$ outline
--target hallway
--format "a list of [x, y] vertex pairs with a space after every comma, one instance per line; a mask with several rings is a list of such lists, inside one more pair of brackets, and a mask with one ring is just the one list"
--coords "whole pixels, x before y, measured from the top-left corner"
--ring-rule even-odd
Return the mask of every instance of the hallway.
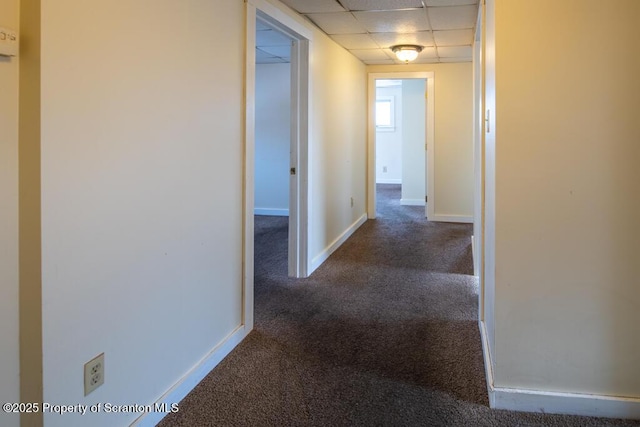
[[628, 422], [550, 415], [489, 410], [477, 316], [478, 298], [473, 276], [470, 239], [473, 226], [466, 224], [430, 223], [424, 217], [424, 207], [400, 206], [398, 185], [378, 185], [378, 219], [368, 221], [307, 280], [287, 278], [286, 249], [287, 217], [256, 217], [255, 330], [180, 403], [180, 412], [166, 416], [161, 426], [218, 426], [311, 425], [315, 426], [380, 425], [442, 426], [459, 425], [550, 425], [579, 426], [634, 425]]

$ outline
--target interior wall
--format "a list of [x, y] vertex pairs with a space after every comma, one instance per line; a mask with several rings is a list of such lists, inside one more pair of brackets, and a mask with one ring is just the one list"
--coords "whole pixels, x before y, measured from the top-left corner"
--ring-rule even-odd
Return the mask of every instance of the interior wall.
[[[147, 2], [71, 0], [41, 5], [41, 95], [42, 335], [44, 402], [91, 404], [101, 402], [149, 404], [156, 400], [238, 327], [242, 320], [242, 238], [244, 13], [243, 2], [161, 1]], [[82, 416], [43, 414], [46, 426], [127, 425], [141, 414], [131, 413], [102, 413]], [[83, 397], [83, 364], [101, 352], [105, 352], [105, 384], [88, 396]], [[22, 81], [25, 88], [38, 82]]]
[[429, 64], [389, 65], [367, 65], [367, 73], [417, 72], [424, 71], [433, 71], [435, 75], [435, 149], [438, 153], [434, 167], [435, 185], [434, 211], [436, 215], [456, 217], [466, 220], [471, 220], [473, 212], [473, 118], [472, 63]]
[[404, 130], [402, 140], [402, 161], [404, 166], [402, 174], [402, 187], [401, 204], [423, 206], [425, 205], [426, 186], [426, 110], [425, 105], [426, 83], [425, 79], [403, 79], [402, 84], [402, 98], [403, 110], [402, 121]]
[[277, 64], [256, 64], [255, 122], [255, 213], [267, 215], [289, 215], [289, 174], [291, 135], [291, 67], [289, 63]]
[[496, 385], [506, 387], [640, 398], [640, 321], [638, 281], [640, 226], [640, 201], [636, 187], [640, 181], [640, 123], [636, 115], [640, 108], [640, 59], [636, 27], [640, 17], [640, 2], [628, 0], [609, 2], [575, 0], [524, 2], [496, 0], [496, 107], [499, 118], [496, 129]]
[[[19, 290], [18, 257], [18, 85], [19, 57], [8, 58], [0, 56], [0, 130], [0, 201], [0, 275], [0, 344], [0, 402], [19, 402], [19, 316], [18, 307]], [[19, 31], [19, 0], [0, 0], [0, 26]], [[2, 413], [0, 415], [0, 424], [10, 427], [19, 425], [19, 415]]]
[[366, 215], [366, 99], [367, 95], [365, 65], [322, 33], [314, 28], [314, 38], [311, 48], [310, 126], [309, 171], [310, 186], [309, 251], [312, 269], [326, 256], [344, 234]]
[[392, 96], [394, 100], [394, 123], [395, 125], [393, 130], [376, 130], [376, 182], [390, 184], [402, 184], [402, 136], [403, 132], [402, 109], [402, 85], [395, 86], [381, 87], [376, 88], [376, 96]]

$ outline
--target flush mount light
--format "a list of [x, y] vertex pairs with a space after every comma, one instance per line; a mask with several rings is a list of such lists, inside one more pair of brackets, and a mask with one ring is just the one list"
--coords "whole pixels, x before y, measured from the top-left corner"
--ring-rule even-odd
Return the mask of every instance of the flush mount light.
[[418, 45], [394, 45], [396, 46], [391, 46], [391, 50], [395, 53], [398, 59], [407, 63], [416, 59], [418, 55], [418, 53], [422, 51], [423, 47]]

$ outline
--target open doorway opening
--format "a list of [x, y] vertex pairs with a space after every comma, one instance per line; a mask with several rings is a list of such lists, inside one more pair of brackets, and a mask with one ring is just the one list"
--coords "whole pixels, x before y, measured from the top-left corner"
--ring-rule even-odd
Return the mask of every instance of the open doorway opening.
[[[282, 60], [288, 52], [290, 57], [289, 65], [290, 89], [289, 95], [290, 109], [288, 164], [281, 156], [276, 154], [279, 167], [285, 170], [278, 172], [272, 185], [267, 187], [272, 190], [288, 192], [288, 212], [282, 203], [274, 207], [281, 210], [280, 214], [288, 213], [287, 235], [287, 263], [288, 275], [292, 277], [306, 277], [308, 261], [308, 231], [308, 130], [309, 80], [309, 42], [312, 35], [309, 29], [290, 17], [266, 0], [250, 0], [246, 3], [246, 89], [245, 96], [246, 114], [245, 126], [243, 260], [243, 326], [250, 330], [254, 327], [254, 267], [256, 196], [256, 154], [263, 156], [256, 144], [257, 83], [256, 76], [258, 65], [256, 48], [261, 43], [260, 58], [271, 57], [273, 63], [287, 64]], [[280, 39], [281, 43], [266, 47], [270, 43], [257, 40], [258, 31], [270, 32], [269, 36]], [[284, 183], [284, 176], [288, 176], [288, 186]], [[258, 209], [267, 209], [275, 206], [258, 207]]]
[[377, 190], [385, 191], [386, 198], [399, 196], [398, 204], [413, 206], [424, 206], [424, 214], [428, 219], [433, 211], [432, 205], [433, 183], [433, 158], [427, 154], [433, 152], [434, 136], [434, 105], [433, 101], [434, 79], [434, 72], [409, 72], [407, 73], [373, 73], [369, 75], [369, 143], [368, 214], [369, 218], [377, 218]]
[[[422, 206], [426, 217], [427, 186], [426, 181], [427, 172], [426, 157], [426, 79], [377, 79], [376, 84], [375, 118], [376, 194], [378, 202], [384, 198], [385, 203], [395, 203], [407, 206]], [[381, 214], [381, 207], [379, 202], [376, 207], [378, 214]]]
[[291, 60], [293, 39], [257, 16], [256, 22], [255, 75], [255, 166], [254, 179], [254, 261], [256, 277], [260, 277], [260, 266], [265, 264], [257, 261], [269, 260], [269, 265], [273, 268], [282, 269], [282, 275], [288, 274], [289, 250], [288, 243], [290, 234], [295, 232], [295, 224], [290, 224], [289, 218], [291, 201], [290, 174], [290, 154], [292, 150], [291, 119], [292, 115], [291, 90]]

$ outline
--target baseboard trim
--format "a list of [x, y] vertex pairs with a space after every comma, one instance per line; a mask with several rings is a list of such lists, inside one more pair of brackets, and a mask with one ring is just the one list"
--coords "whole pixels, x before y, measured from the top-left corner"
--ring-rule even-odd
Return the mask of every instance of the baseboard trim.
[[410, 206], [425, 206], [425, 200], [423, 199], [401, 199], [400, 202], [401, 205]]
[[493, 367], [491, 354], [486, 327], [486, 323], [480, 319], [479, 325], [483, 355], [488, 396], [491, 409], [495, 407], [495, 395], [494, 390], [493, 371]]
[[254, 215], [265, 216], [289, 216], [289, 209], [279, 209], [259, 208], [254, 208]]
[[400, 179], [378, 179], [377, 181], [376, 179], [376, 184], [402, 184], [402, 180]]
[[493, 367], [490, 350], [488, 344], [485, 322], [479, 321], [490, 407], [496, 409], [530, 412], [586, 416], [593, 417], [615, 418], [626, 419], [640, 419], [640, 398], [623, 397], [580, 393], [557, 392], [538, 390], [509, 388], [505, 387], [496, 387], [494, 383]]
[[448, 215], [434, 214], [433, 216], [428, 218], [430, 221], [439, 222], [444, 222], [465, 223], [473, 223], [473, 217], [464, 215]]
[[640, 419], [640, 399], [601, 395], [543, 391], [535, 390], [494, 387], [493, 408], [527, 412], [534, 412], [611, 418]]
[[[151, 406], [166, 404], [166, 408], [170, 409], [172, 404], [180, 402], [187, 394], [195, 388], [197, 384], [227, 356], [247, 335], [251, 331], [243, 325], [239, 327], [230, 334], [217, 345], [200, 361], [195, 365]], [[168, 413], [163, 412], [147, 412], [142, 415], [133, 422], [130, 426], [141, 427], [152, 427], [158, 424]]]
[[312, 259], [309, 274], [310, 274], [314, 271], [337, 249], [367, 220], [367, 214], [363, 214], [361, 217], [352, 224], [339, 236], [318, 255]]

